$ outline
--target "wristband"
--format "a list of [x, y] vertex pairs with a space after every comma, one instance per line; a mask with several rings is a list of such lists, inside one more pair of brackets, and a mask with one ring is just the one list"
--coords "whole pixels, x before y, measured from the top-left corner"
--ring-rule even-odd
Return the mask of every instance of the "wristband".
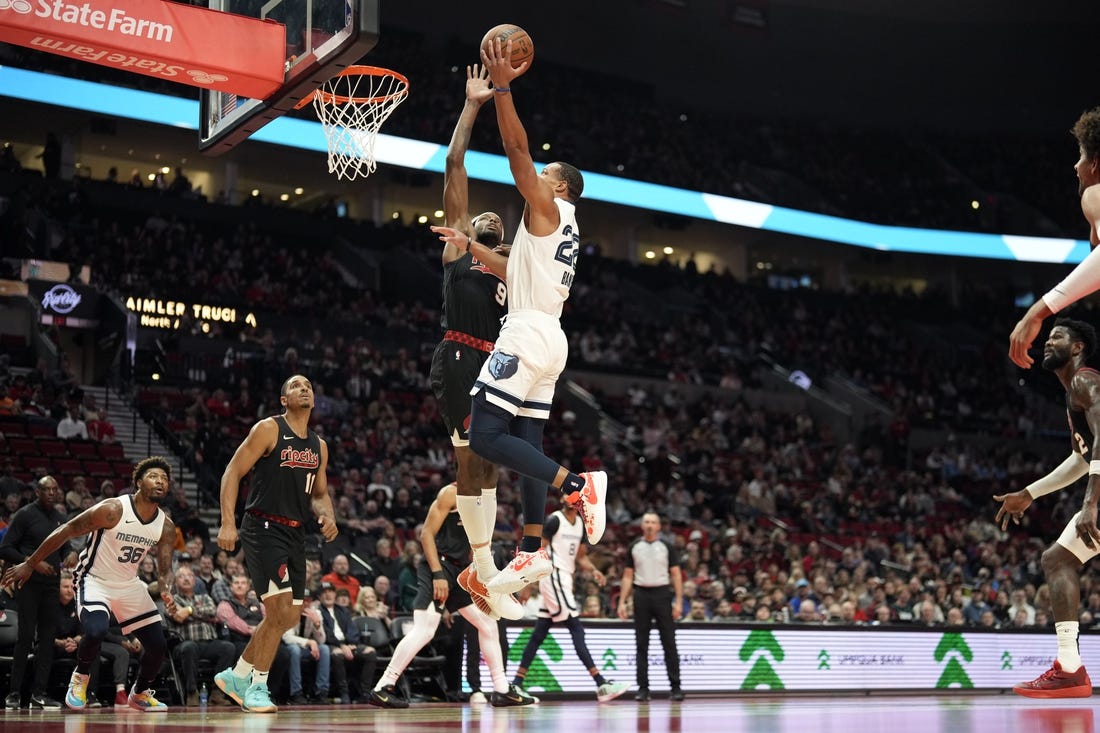
[[432, 576], [433, 580], [446, 580], [446, 574], [441, 570], [436, 571], [432, 571]]
[[1089, 464], [1089, 475], [1100, 475], [1100, 460], [1092, 460]]
[[510, 87], [494, 87], [494, 92], [499, 93], [508, 93], [511, 91]]

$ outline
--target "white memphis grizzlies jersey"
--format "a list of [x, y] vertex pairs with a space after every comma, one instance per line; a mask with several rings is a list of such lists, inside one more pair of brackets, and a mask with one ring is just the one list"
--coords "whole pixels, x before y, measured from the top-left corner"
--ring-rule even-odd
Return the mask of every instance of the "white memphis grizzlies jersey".
[[97, 530], [89, 534], [87, 543], [81, 553], [74, 574], [74, 581], [78, 583], [87, 575], [108, 583], [124, 583], [132, 580], [136, 577], [139, 565], [144, 556], [160, 542], [166, 514], [158, 508], [156, 515], [148, 522], [143, 522], [136, 513], [131, 494], [117, 497], [122, 506], [122, 516], [113, 528]]
[[509, 297], [509, 312], [539, 311], [560, 319], [564, 302], [568, 297], [574, 277], [580, 237], [573, 204], [561, 198], [554, 198], [559, 212], [559, 226], [552, 234], [539, 237], [532, 236], [521, 219], [508, 259], [507, 270]]
[[573, 523], [569, 522], [561, 510], [555, 512], [550, 516], [557, 516], [559, 523], [559, 527], [550, 541], [549, 549], [554, 568], [567, 572], [571, 574], [575, 572], [577, 553], [585, 535], [583, 521], [578, 512]]

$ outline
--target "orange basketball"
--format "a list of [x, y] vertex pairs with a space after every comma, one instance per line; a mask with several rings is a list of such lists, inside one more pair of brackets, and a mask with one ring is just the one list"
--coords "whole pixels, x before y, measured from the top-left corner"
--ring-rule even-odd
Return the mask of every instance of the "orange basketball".
[[534, 51], [533, 40], [525, 30], [514, 24], [501, 24], [488, 31], [482, 39], [481, 48], [486, 49], [493, 40], [499, 38], [503, 49], [503, 47], [508, 41], [512, 41], [511, 65], [515, 68], [526, 62], [533, 63]]

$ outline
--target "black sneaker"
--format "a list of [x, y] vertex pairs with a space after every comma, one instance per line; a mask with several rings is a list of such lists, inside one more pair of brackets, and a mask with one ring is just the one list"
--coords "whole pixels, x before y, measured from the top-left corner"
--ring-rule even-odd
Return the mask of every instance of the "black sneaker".
[[309, 705], [310, 701], [305, 695], [299, 692], [290, 696], [288, 703], [290, 705]]
[[8, 694], [5, 699], [4, 704], [5, 709], [19, 709], [21, 704], [20, 693], [17, 691]]
[[494, 707], [499, 707], [522, 706], [533, 704], [538, 701], [522, 689], [513, 684], [508, 687], [508, 691], [503, 693], [494, 691], [490, 697], [490, 704]]
[[30, 699], [30, 708], [35, 709], [60, 710], [62, 706], [60, 702], [49, 697], [44, 693], [33, 693]]
[[364, 701], [368, 704], [386, 708], [409, 708], [408, 701], [397, 695], [394, 685], [388, 685], [379, 690], [371, 690], [366, 696]]
[[679, 688], [673, 688], [670, 695], [670, 700], [678, 702], [685, 700], [685, 695], [683, 691]]
[[639, 702], [648, 702], [652, 699], [648, 688], [641, 688], [634, 694], [634, 699]]
[[95, 695], [96, 694], [88, 692], [85, 707], [90, 709], [101, 708], [104, 706], [102, 704]]

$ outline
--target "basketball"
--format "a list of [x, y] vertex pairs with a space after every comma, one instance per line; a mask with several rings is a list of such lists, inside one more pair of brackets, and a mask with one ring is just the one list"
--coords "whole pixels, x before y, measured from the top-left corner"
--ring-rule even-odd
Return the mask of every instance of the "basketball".
[[481, 46], [483, 50], [487, 49], [494, 39], [500, 38], [502, 48], [510, 40], [512, 44], [512, 51], [510, 61], [513, 68], [520, 66], [524, 62], [533, 63], [534, 51], [533, 40], [525, 30], [514, 24], [501, 24], [488, 31], [482, 39]]

